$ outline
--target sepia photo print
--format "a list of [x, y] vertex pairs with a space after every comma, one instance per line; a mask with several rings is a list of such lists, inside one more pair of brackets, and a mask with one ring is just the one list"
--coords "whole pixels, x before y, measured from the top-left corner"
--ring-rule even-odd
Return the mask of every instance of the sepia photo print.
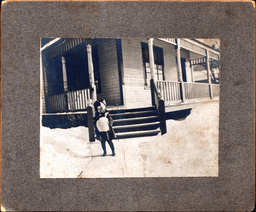
[[41, 117], [40, 140], [40, 178], [105, 178], [158, 177], [218, 177], [219, 169], [219, 93], [220, 89], [219, 78], [221, 68], [220, 63], [220, 39], [168, 38], [41, 38], [40, 55], [41, 67]]

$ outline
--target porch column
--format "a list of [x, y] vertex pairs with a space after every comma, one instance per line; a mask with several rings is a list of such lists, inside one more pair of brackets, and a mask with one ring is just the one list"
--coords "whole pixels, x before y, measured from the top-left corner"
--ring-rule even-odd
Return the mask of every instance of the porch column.
[[151, 75], [151, 79], [155, 80], [155, 71], [154, 66], [155, 66], [154, 62], [154, 58], [153, 45], [153, 40], [154, 40], [153, 38], [149, 38], [148, 40], [149, 54], [149, 59], [150, 69]]
[[62, 66], [63, 76], [63, 80], [64, 92], [68, 92], [67, 76], [66, 66], [66, 62], [64, 57], [62, 55]]
[[180, 48], [181, 50], [180, 44], [180, 40], [181, 39], [177, 38], [177, 49], [176, 54], [177, 52], [177, 57], [178, 73], [178, 79], [180, 83], [180, 89], [181, 97], [181, 101], [184, 102], [185, 100], [185, 92], [183, 78], [182, 74], [181, 59]]
[[68, 89], [67, 76], [66, 65], [66, 61], [63, 55], [62, 58], [62, 65], [63, 79], [64, 95], [65, 106], [64, 110], [68, 111], [68, 100], [67, 95]]
[[213, 96], [212, 90], [211, 75], [211, 71], [209, 62], [210, 62], [209, 54], [209, 50], [207, 48], [206, 52], [206, 56], [207, 70], [207, 77], [209, 85], [209, 96], [212, 100]]
[[151, 94], [152, 106], [154, 106], [158, 105], [157, 98], [155, 92], [155, 77], [154, 60], [153, 43], [154, 38], [149, 38], [148, 41], [149, 57], [150, 72], [151, 74], [150, 84]]
[[88, 62], [89, 77], [90, 87], [91, 88], [90, 91], [91, 91], [90, 93], [93, 103], [97, 100], [96, 85], [95, 87], [94, 77], [94, 73], [92, 57], [92, 49], [90, 44], [87, 44], [87, 48]]
[[97, 102], [96, 85], [95, 87], [94, 77], [94, 73], [92, 57], [92, 51], [91, 44], [87, 44], [87, 48], [88, 66], [89, 75], [90, 89], [90, 97], [92, 100], [87, 108], [87, 120], [88, 124], [89, 140], [91, 142], [95, 141], [95, 131], [93, 121], [93, 117], [95, 116], [94, 109], [93, 105], [96, 100]]
[[194, 75], [193, 71], [194, 69], [192, 64], [191, 63], [190, 61], [191, 76], [191, 81], [194, 82]]
[[44, 88], [45, 94], [49, 95], [48, 94], [48, 89], [47, 78], [46, 69], [44, 65], [43, 67], [43, 76]]
[[44, 65], [42, 63], [41, 66], [43, 66], [43, 70], [42, 68], [43, 72], [42, 74], [43, 80], [43, 85], [44, 89], [42, 90], [45, 92], [42, 92], [42, 95], [44, 95], [43, 100], [44, 98], [44, 103], [43, 107], [44, 111], [42, 112], [48, 112], [49, 108], [48, 110], [49, 106], [48, 108], [48, 89], [47, 78], [46, 69]]

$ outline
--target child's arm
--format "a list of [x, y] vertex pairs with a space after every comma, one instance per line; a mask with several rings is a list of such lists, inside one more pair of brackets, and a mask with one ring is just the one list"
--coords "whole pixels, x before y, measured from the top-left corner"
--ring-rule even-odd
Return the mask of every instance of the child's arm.
[[106, 117], [108, 118], [110, 126], [113, 126], [113, 120], [111, 116], [110, 117], [109, 113], [108, 111]]

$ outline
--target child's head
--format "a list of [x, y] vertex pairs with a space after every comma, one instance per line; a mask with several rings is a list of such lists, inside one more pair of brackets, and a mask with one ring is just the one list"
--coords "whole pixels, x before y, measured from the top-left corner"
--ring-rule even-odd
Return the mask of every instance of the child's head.
[[106, 109], [106, 105], [103, 103], [99, 101], [96, 101], [94, 104], [95, 111], [99, 113], [105, 113]]
[[102, 102], [105, 106], [107, 106], [106, 101], [105, 99], [101, 99], [98, 101]]

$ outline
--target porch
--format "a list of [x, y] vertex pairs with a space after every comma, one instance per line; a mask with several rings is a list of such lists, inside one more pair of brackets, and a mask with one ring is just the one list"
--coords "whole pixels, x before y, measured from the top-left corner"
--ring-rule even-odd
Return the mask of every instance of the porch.
[[[184, 93], [181, 89], [182, 87], [182, 82], [160, 81], [156, 81], [156, 87], [161, 99], [164, 100], [165, 106], [181, 106], [181, 103], [188, 103], [204, 101], [208, 101], [211, 99], [218, 99], [219, 97], [220, 88], [219, 84], [199, 83], [193, 83], [183, 82], [184, 86]], [[61, 94], [53, 95], [49, 96], [48, 103], [49, 101], [48, 107], [48, 111], [51, 113], [73, 112], [86, 111], [87, 107], [91, 104], [90, 89], [84, 89], [80, 90], [67, 92]], [[117, 109], [121, 109], [125, 106], [109, 106], [113, 109], [115, 108]], [[182, 96], [182, 91], [184, 94]]]
[[[154, 38], [134, 40], [120, 39], [67, 39], [57, 40], [56, 46], [46, 45], [42, 51], [42, 85], [43, 113], [57, 113], [86, 111], [88, 106], [97, 99], [105, 98], [109, 105], [124, 108], [131, 108], [152, 106], [152, 89], [150, 86], [150, 79], [153, 79], [156, 88], [156, 92], [164, 102], [164, 106], [173, 105], [178, 105], [181, 103], [198, 101], [215, 98], [219, 96], [219, 84], [218, 74], [215, 73], [214, 63], [219, 71], [219, 51], [213, 49], [192, 39]], [[204, 74], [204, 79], [198, 76], [199, 71]], [[203, 71], [197, 70], [197, 66], [203, 66]]]

